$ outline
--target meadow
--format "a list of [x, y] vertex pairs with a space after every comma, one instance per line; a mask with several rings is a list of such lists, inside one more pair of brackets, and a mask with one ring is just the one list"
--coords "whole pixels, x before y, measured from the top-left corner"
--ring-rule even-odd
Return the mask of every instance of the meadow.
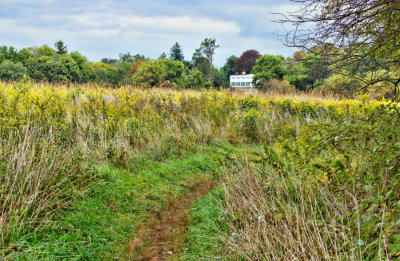
[[[396, 102], [371, 100], [365, 95], [354, 100], [299, 96], [242, 96], [224, 91], [186, 91], [124, 87], [113, 89], [94, 87], [35, 85], [24, 81], [16, 84], [0, 83], [0, 257], [7, 260], [141, 260], [144, 251], [132, 251], [130, 243], [140, 231], [140, 227], [155, 213], [160, 213], [171, 201], [184, 195], [200, 180], [212, 180], [218, 184], [209, 194], [197, 201], [191, 210], [186, 235], [174, 256], [180, 260], [294, 260], [390, 260], [400, 257], [400, 107]], [[139, 248], [146, 248], [146, 241]]]

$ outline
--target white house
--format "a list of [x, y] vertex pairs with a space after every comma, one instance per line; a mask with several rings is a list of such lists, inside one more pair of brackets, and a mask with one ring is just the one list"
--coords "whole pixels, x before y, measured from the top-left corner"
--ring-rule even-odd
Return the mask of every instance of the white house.
[[230, 78], [230, 86], [233, 88], [247, 89], [254, 88], [253, 80], [254, 74], [241, 74], [239, 75], [231, 75]]

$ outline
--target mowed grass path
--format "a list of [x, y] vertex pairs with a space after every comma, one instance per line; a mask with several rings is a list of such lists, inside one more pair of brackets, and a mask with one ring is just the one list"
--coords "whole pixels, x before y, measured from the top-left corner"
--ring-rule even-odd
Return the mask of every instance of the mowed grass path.
[[183, 156], [171, 155], [160, 161], [156, 161], [150, 156], [133, 159], [125, 169], [119, 169], [113, 166], [103, 166], [94, 168], [92, 175], [98, 180], [78, 197], [71, 206], [55, 218], [55, 222], [50, 223], [43, 229], [16, 239], [15, 249], [10, 249], [6, 258], [10, 260], [126, 260], [127, 251], [129, 240], [135, 237], [139, 226], [147, 221], [150, 215], [161, 208], [167, 202], [175, 199], [187, 192], [191, 182], [203, 179], [215, 179], [219, 174], [221, 157], [216, 148], [211, 147], [202, 149], [196, 153]]

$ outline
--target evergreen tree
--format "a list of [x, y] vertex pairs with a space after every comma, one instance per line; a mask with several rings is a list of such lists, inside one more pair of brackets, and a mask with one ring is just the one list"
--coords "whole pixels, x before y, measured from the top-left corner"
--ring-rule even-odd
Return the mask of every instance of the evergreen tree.
[[64, 42], [60, 40], [56, 42], [55, 45], [56, 50], [57, 54], [61, 54], [60, 55], [68, 53], [67, 46], [63, 43]]
[[177, 60], [182, 62], [184, 59], [184, 57], [182, 49], [179, 43], [177, 42], [171, 47], [170, 52], [170, 59], [173, 60]]

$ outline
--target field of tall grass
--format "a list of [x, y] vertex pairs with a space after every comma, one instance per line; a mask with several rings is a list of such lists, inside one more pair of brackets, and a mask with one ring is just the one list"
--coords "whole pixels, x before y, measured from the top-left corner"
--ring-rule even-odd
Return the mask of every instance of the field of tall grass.
[[[80, 259], [84, 257], [77, 246], [59, 255], [51, 246], [35, 245], [49, 230], [50, 225], [64, 232], [57, 234], [59, 241], [71, 230], [64, 228], [72, 225], [62, 218], [99, 182], [106, 185], [119, 177], [118, 171], [106, 179], [98, 167], [107, 166], [134, 173], [142, 157], [155, 164], [173, 156], [173, 162], [185, 162], [179, 160], [209, 148], [213, 151], [207, 157], [189, 161], [197, 172], [220, 168], [219, 173], [212, 173], [220, 181], [219, 204], [205, 202], [205, 208], [215, 206], [212, 223], [219, 222], [223, 230], [202, 237], [192, 233], [187, 259], [191, 259], [190, 249], [200, 249], [204, 241], [220, 242], [217, 250], [211, 252], [227, 260], [350, 260], [388, 260], [400, 257], [400, 106], [389, 101], [374, 101], [361, 96], [359, 100], [341, 100], [299, 97], [259, 96], [242, 96], [220, 91], [186, 92], [159, 89], [147, 90], [121, 87], [117, 89], [67, 87], [46, 85], [32, 85], [26, 82], [13, 84], [0, 83], [0, 255], [6, 259], [32, 260], [46, 258], [51, 260]], [[153, 173], [173, 183], [178, 183], [179, 174], [168, 175], [161, 171], [152, 169]], [[145, 185], [149, 175], [134, 174], [136, 184]], [[82, 233], [81, 240], [93, 242], [99, 233], [91, 235]], [[128, 190], [121, 195], [113, 195], [122, 201], [133, 197]], [[132, 209], [129, 202], [124, 202], [131, 215], [141, 215]], [[252, 149], [237, 152], [244, 146]]]

